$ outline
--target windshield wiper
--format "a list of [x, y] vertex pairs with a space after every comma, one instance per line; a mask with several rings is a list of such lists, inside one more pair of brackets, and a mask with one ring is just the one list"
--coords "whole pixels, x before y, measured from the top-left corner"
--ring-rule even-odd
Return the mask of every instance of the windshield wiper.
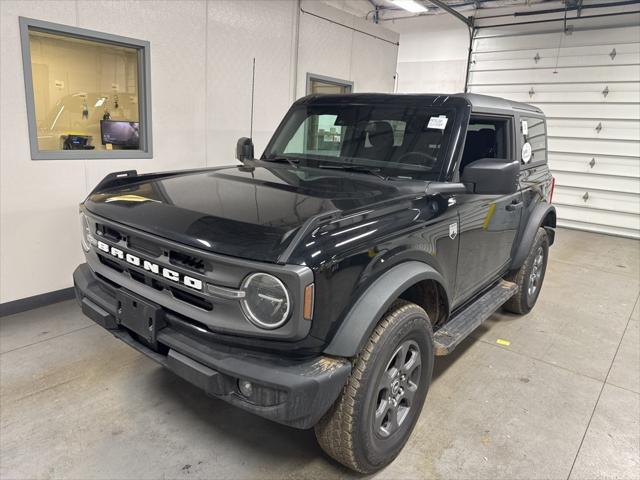
[[270, 156], [266, 157], [265, 161], [276, 162], [281, 162], [285, 161], [295, 168], [299, 168], [298, 162], [301, 160], [297, 159], [293, 159], [289, 157], [284, 155], [280, 156], [274, 155], [275, 156]]
[[323, 164], [318, 166], [318, 168], [325, 169], [337, 169], [351, 172], [362, 173], [367, 173], [376, 176], [381, 179], [385, 180], [388, 178], [380, 173], [380, 169], [375, 169], [357, 165], [333, 164], [325, 165], [327, 164]]

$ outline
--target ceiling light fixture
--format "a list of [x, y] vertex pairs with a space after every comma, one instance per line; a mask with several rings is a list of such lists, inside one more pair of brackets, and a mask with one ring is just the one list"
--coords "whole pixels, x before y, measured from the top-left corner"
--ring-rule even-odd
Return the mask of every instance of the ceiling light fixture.
[[403, 9], [413, 13], [417, 13], [426, 12], [428, 9], [423, 5], [414, 0], [391, 0], [391, 3]]

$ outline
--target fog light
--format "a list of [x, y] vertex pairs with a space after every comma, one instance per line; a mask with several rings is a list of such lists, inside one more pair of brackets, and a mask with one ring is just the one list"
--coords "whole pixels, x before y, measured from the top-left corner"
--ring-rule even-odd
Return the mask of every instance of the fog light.
[[240, 379], [239, 381], [238, 379], [238, 387], [241, 394], [246, 397], [251, 397], [251, 396], [253, 392], [253, 386], [251, 382], [247, 380]]

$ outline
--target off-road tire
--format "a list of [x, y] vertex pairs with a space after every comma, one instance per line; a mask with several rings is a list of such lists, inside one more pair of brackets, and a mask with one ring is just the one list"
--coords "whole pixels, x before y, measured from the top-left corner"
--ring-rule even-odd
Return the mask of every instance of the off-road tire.
[[[502, 307], [507, 311], [518, 314], [526, 314], [533, 308], [539, 296], [545, 276], [548, 257], [549, 246], [549, 242], [547, 234], [544, 228], [538, 228], [534, 241], [530, 251], [522, 266], [517, 270], [508, 275], [506, 279], [517, 284], [518, 288], [517, 293], [506, 302]], [[530, 294], [529, 289], [532, 279], [532, 273], [536, 259], [541, 250], [543, 258], [540, 272], [534, 294]]]
[[[358, 356], [352, 359], [352, 372], [339, 398], [315, 427], [315, 435], [322, 449], [335, 460], [357, 472], [371, 473], [380, 469], [392, 462], [408, 440], [422, 409], [431, 379], [433, 367], [433, 346], [431, 322], [426, 312], [415, 304], [402, 300], [396, 300], [376, 327]], [[419, 380], [408, 412], [394, 433], [385, 438], [381, 437], [374, 423], [376, 405], [380, 402], [378, 391], [382, 375], [386, 375], [398, 349], [408, 343], [418, 347], [421, 369], [416, 376]]]

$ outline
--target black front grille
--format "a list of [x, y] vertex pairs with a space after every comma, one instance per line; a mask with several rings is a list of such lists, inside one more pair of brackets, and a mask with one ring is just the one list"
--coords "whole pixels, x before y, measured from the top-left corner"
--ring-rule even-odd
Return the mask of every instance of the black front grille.
[[198, 296], [173, 287], [169, 288], [175, 298], [198, 307], [205, 310], [210, 311], [214, 308], [211, 302]]
[[145, 239], [134, 235], [126, 235], [113, 228], [101, 224], [97, 224], [98, 232], [107, 239], [116, 242], [125, 239], [127, 248], [152, 257], [157, 258], [168, 254], [170, 264], [203, 274], [212, 270], [211, 263], [199, 257], [174, 250], [170, 250], [166, 249], [154, 241]]
[[105, 238], [114, 242], [119, 242], [124, 236], [118, 231], [108, 226], [101, 224], [96, 224], [97, 233]]
[[130, 268], [128, 271], [131, 277], [135, 280], [141, 283], [146, 284], [146, 279], [145, 275], [135, 270]]
[[[117, 262], [100, 254], [96, 254], [102, 264], [122, 274], [129, 274], [130, 278], [140, 283], [153, 288], [158, 291], [162, 291], [166, 290], [172, 294], [174, 298], [199, 308], [209, 311], [213, 310], [213, 304], [207, 299], [192, 293], [183, 290], [170, 285], [166, 285], [153, 276], [147, 275], [133, 268], [124, 267]], [[110, 281], [108, 283], [114, 283]]]
[[174, 265], [178, 266], [198, 272], [203, 274], [207, 271], [211, 271], [212, 269], [210, 264], [204, 260], [194, 256], [171, 250], [169, 253], [169, 261]]
[[102, 255], [98, 254], [98, 257], [101, 263], [121, 273], [125, 270], [116, 262]]
[[157, 244], [151, 241], [143, 239], [139, 237], [133, 236], [129, 236], [127, 240], [127, 246], [132, 249], [140, 252], [154, 257], [158, 257], [163, 254], [163, 249]]

